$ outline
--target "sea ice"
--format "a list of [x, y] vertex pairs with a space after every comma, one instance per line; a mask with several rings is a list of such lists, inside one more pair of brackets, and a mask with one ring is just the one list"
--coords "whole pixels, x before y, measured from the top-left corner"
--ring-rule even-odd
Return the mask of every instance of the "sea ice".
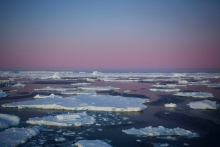
[[103, 81], [110, 82], [137, 82], [140, 80], [134, 79], [119, 79], [109, 78], [105, 78], [107, 79], [103, 79]]
[[172, 108], [176, 107], [176, 104], [172, 103], [167, 104], [163, 105], [166, 107], [171, 107]]
[[48, 87], [46, 87], [39, 89], [33, 89], [36, 90], [40, 90], [53, 91], [63, 91], [76, 90], [76, 88], [61, 88], [46, 86]]
[[108, 86], [104, 87], [79, 87], [79, 89], [83, 90], [96, 91], [105, 91], [116, 90], [120, 90], [120, 88]]
[[61, 137], [57, 138], [55, 138], [55, 141], [60, 142], [62, 142], [66, 140], [65, 138]]
[[205, 98], [214, 97], [211, 93], [205, 92], [180, 92], [173, 95], [178, 96], [189, 97], [200, 98]]
[[180, 91], [180, 89], [166, 88], [167, 89], [163, 88], [164, 89], [160, 88], [162, 89], [158, 88], [151, 88], [150, 91], [154, 91], [165, 92], [173, 92]]
[[195, 109], [217, 109], [219, 106], [219, 104], [216, 104], [216, 101], [205, 100], [201, 100], [203, 101], [191, 102], [188, 104], [190, 107], [190, 108]]
[[157, 85], [152, 85], [152, 87], [162, 88], [173, 87], [181, 86], [185, 86], [187, 85], [182, 85], [172, 84], [168, 84], [164, 85], [156, 84]]
[[7, 95], [5, 91], [4, 93], [1, 89], [0, 91], [0, 98], [5, 97], [9, 96], [8, 95], [8, 93]]
[[1, 105], [4, 107], [12, 108], [10, 107], [17, 107], [21, 109], [24, 108], [31, 108], [50, 109], [71, 110], [81, 110], [102, 111], [142, 111], [142, 110], [147, 108], [147, 106], [142, 104], [150, 101], [147, 99], [135, 98], [118, 96], [102, 95], [79, 95], [79, 96], [64, 98], [63, 99], [57, 98], [52, 98], [54, 99], [49, 98], [27, 101], [17, 102], [6, 104]]
[[38, 117], [34, 118], [29, 118], [29, 120], [25, 122], [31, 124], [43, 125], [60, 126], [80, 126], [85, 125], [94, 124], [95, 120], [93, 117], [89, 116], [88, 116], [86, 112], [81, 112], [83, 113], [72, 113], [62, 114], [55, 116], [50, 116], [39, 118]]
[[122, 130], [122, 132], [129, 134], [137, 135], [148, 136], [181, 136], [189, 138], [195, 137], [199, 137], [199, 134], [197, 133], [192, 132], [188, 130], [183, 129], [178, 127], [173, 129], [165, 128], [163, 126], [155, 127], [150, 126], [148, 127], [137, 129], [133, 128], [126, 130]]
[[65, 92], [61, 92], [62, 94], [73, 95], [96, 95], [96, 92], [92, 91], [67, 91]]
[[40, 98], [38, 99], [45, 98], [62, 98], [62, 97], [58, 95], [54, 95], [53, 93], [49, 95], [49, 96], [37, 94], [35, 97], [32, 98], [38, 98], [36, 99]]
[[7, 128], [11, 126], [14, 126], [19, 124], [20, 122], [20, 117], [14, 115], [4, 114], [0, 113], [0, 129]]
[[34, 136], [36, 136], [39, 132], [39, 131], [38, 127], [34, 127], [30, 128], [11, 128], [4, 130], [6, 131], [0, 132], [0, 145], [3, 147], [14, 147], [19, 145], [20, 144], [24, 143], [29, 139]]
[[12, 86], [13, 87], [26, 87], [26, 85], [19, 82], [18, 83]]
[[80, 140], [74, 144], [79, 147], [112, 147], [110, 145], [105, 142], [104, 142], [100, 140]]
[[70, 85], [79, 86], [91, 85], [91, 83], [74, 83]]

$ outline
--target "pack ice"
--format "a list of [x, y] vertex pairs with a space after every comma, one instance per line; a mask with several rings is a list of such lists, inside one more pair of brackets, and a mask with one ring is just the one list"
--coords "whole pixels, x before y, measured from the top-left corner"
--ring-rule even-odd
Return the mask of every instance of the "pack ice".
[[47, 87], [42, 88], [38, 89], [33, 89], [39, 91], [39, 90], [43, 90], [44, 92], [44, 90], [49, 91], [63, 91], [76, 90], [76, 88], [60, 88], [47, 86]]
[[89, 116], [88, 116], [86, 112], [81, 112], [83, 113], [72, 113], [62, 114], [54, 116], [50, 116], [39, 118], [38, 117], [34, 118], [28, 118], [30, 119], [26, 121], [26, 123], [39, 125], [43, 125], [60, 126], [81, 126], [85, 125], [94, 124], [95, 120], [93, 117]]
[[39, 133], [39, 129], [37, 127], [34, 127], [30, 128], [14, 128], [6, 129], [5, 131], [1, 132], [0, 133], [0, 145], [3, 147], [14, 147], [19, 145], [20, 144], [24, 143], [29, 139], [34, 136], [35, 136]]
[[63, 94], [72, 95], [88, 95], [88, 94], [92, 95], [96, 95], [96, 92], [92, 91], [68, 91], [64, 92], [60, 92]]
[[9, 96], [7, 95], [9, 94], [7, 94], [1, 90], [0, 91], [0, 98], [5, 97]]
[[191, 102], [188, 104], [190, 107], [190, 108], [195, 109], [216, 109], [220, 106], [217, 104], [216, 105], [216, 101], [205, 100], [201, 100], [203, 101]]
[[39, 99], [44, 98], [63, 98], [61, 96], [57, 95], [56, 95], [52, 93], [53, 94], [48, 95], [50, 96], [37, 94], [35, 97], [32, 98], [38, 98], [36, 99], [41, 98]]
[[0, 129], [6, 128], [17, 125], [20, 123], [20, 117], [14, 115], [4, 114], [0, 113]]
[[150, 126], [148, 127], [137, 129], [133, 128], [126, 130], [122, 130], [122, 132], [129, 134], [135, 135], [150, 136], [181, 136], [189, 138], [195, 137], [199, 137], [199, 134], [197, 133], [192, 132], [188, 130], [183, 129], [178, 127], [173, 129], [165, 128], [162, 126], [154, 127]]
[[104, 142], [100, 140], [80, 140], [74, 144], [79, 147], [112, 147], [110, 145], [105, 142]]
[[104, 87], [79, 87], [79, 89], [83, 90], [87, 90], [92, 91], [90, 90], [95, 91], [105, 91], [116, 90], [120, 90], [120, 88], [108, 86]]
[[178, 96], [189, 97], [200, 98], [205, 98], [214, 97], [211, 93], [205, 92], [180, 92], [173, 95]]
[[142, 103], [145, 103], [150, 101], [148, 99], [134, 98], [128, 97], [130, 98], [119, 96], [99, 95], [79, 95], [79, 96], [64, 98], [52, 98], [54, 99], [49, 98], [27, 101], [10, 103], [8, 104], [4, 104], [1, 106], [10, 108], [13, 107], [17, 107], [21, 109], [24, 108], [31, 108], [50, 109], [73, 110], [81, 110], [102, 111], [140, 111], [147, 108], [148, 107]]

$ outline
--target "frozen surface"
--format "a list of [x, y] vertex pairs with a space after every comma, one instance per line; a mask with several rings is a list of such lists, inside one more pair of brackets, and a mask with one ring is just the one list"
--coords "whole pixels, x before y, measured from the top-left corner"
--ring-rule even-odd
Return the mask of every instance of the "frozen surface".
[[189, 97], [200, 98], [205, 98], [214, 97], [211, 93], [205, 92], [180, 92], [173, 95], [178, 96]]
[[100, 140], [80, 140], [74, 144], [79, 147], [112, 147], [110, 145], [105, 142], [104, 142]]
[[11, 126], [14, 126], [19, 124], [20, 122], [20, 117], [14, 115], [4, 114], [0, 113], [0, 129], [7, 128]]
[[35, 136], [39, 133], [39, 129], [37, 127], [34, 127], [30, 128], [11, 128], [6, 130], [2, 132], [0, 132], [0, 145], [3, 147], [14, 147], [20, 144], [24, 143], [29, 139], [34, 136]]
[[83, 90], [87, 90], [100, 91], [105, 91], [116, 90], [120, 90], [120, 88], [108, 86], [104, 87], [79, 87], [79, 89]]
[[188, 104], [190, 107], [190, 108], [195, 109], [216, 109], [220, 106], [216, 103], [216, 101], [205, 100], [201, 100], [203, 101], [191, 102]]
[[162, 126], [156, 127], [152, 127], [151, 126], [147, 127], [138, 129], [133, 128], [126, 130], [122, 130], [122, 132], [129, 134], [137, 135], [150, 136], [180, 136], [190, 138], [195, 137], [199, 137], [199, 134], [197, 133], [192, 132], [188, 130], [183, 129], [178, 127], [173, 129], [165, 128]]
[[70, 85], [79, 86], [91, 85], [91, 83], [74, 83]]
[[39, 89], [33, 89], [36, 90], [40, 90], [53, 91], [63, 91], [76, 90], [76, 88], [61, 88], [46, 86], [48, 87], [46, 87]]
[[35, 97], [32, 98], [41, 98], [39, 99], [44, 98], [62, 98], [62, 97], [58, 95], [54, 95], [53, 93], [48, 96], [44, 95], [37, 94]]
[[21, 102], [17, 102], [1, 105], [4, 107], [17, 107], [21, 109], [24, 108], [32, 108], [49, 109], [78, 110], [82, 110], [103, 111], [140, 111], [147, 108], [147, 106], [142, 104], [150, 101], [148, 99], [134, 98], [128, 97], [130, 98], [119, 96], [99, 95], [80, 95], [78, 96], [65, 98], [59, 99], [61, 98], [52, 98], [54, 99], [48, 98]]
[[62, 94], [73, 95], [96, 95], [96, 92], [92, 91], [65, 91], [67, 92], [62, 92]]
[[163, 92], [173, 92], [180, 91], [180, 89], [166, 88], [151, 88], [150, 91], [154, 91]]
[[0, 98], [3, 97], [7, 97], [8, 95], [8, 93], [7, 95], [5, 91], [4, 93], [1, 89], [0, 91]]
[[62, 114], [54, 116], [50, 116], [39, 118], [38, 117], [34, 118], [29, 118], [28, 122], [27, 120], [26, 122], [30, 124], [43, 125], [60, 126], [81, 126], [90, 124], [94, 124], [95, 120], [93, 117], [89, 116], [88, 116], [86, 112], [81, 112], [83, 113], [72, 113]]
[[172, 103], [167, 104], [163, 105], [166, 107], [172, 107], [170, 108], [176, 107], [176, 104]]

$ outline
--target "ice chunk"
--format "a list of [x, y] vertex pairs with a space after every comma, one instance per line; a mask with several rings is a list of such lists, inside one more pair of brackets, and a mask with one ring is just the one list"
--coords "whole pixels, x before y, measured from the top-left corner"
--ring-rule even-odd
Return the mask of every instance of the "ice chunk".
[[167, 143], [150, 143], [154, 146], [152, 147], [168, 147], [170, 145]]
[[74, 83], [70, 85], [79, 86], [91, 85], [91, 83]]
[[172, 107], [170, 108], [176, 107], [176, 104], [172, 103], [167, 104], [163, 105], [166, 107]]
[[40, 90], [53, 91], [63, 91], [76, 90], [76, 88], [61, 88], [46, 86], [48, 87], [46, 87], [39, 89], [33, 89], [36, 90]]
[[63, 114], [55, 116], [50, 116], [39, 118], [38, 117], [34, 118], [29, 118], [28, 122], [27, 120], [26, 122], [30, 124], [44, 125], [59, 126], [79, 126], [91, 124], [94, 124], [95, 120], [93, 117], [89, 116], [88, 116], [86, 112], [81, 112], [83, 113], [73, 113]]
[[220, 106], [217, 104], [216, 105], [216, 101], [205, 100], [201, 100], [203, 101], [191, 102], [188, 104], [190, 107], [190, 108], [195, 109], [216, 109]]
[[78, 88], [82, 90], [86, 90], [99, 91], [105, 91], [116, 90], [120, 90], [120, 88], [108, 86], [104, 87], [80, 87]]
[[62, 97], [58, 95], [54, 95], [53, 93], [48, 96], [44, 95], [37, 94], [35, 97], [32, 98], [62, 98]]
[[119, 79], [109, 78], [105, 78], [107, 79], [103, 79], [103, 81], [110, 82], [137, 82], [140, 80], [134, 79]]
[[7, 95], [9, 94], [7, 94], [1, 90], [0, 91], [0, 98], [5, 97], [9, 96]]
[[129, 93], [131, 91], [129, 90], [125, 90], [124, 93]]
[[4, 114], [0, 113], [0, 129], [7, 128], [11, 126], [14, 126], [19, 124], [20, 122], [20, 117], [14, 115]]
[[1, 106], [10, 108], [13, 107], [17, 107], [21, 109], [24, 108], [31, 108], [50, 109], [71, 110], [81, 110], [102, 111], [142, 111], [142, 110], [147, 108], [147, 106], [142, 104], [150, 101], [147, 99], [136, 98], [128, 97], [117, 96], [101, 95], [79, 95], [79, 96], [64, 98], [63, 99], [57, 98], [52, 98], [54, 99], [49, 98], [27, 101], [10, 103], [8, 104], [4, 104]]
[[2, 132], [0, 132], [0, 145], [3, 147], [14, 147], [19, 145], [20, 144], [24, 143], [29, 139], [34, 136], [35, 136], [39, 133], [39, 129], [37, 127], [33, 127], [31, 128], [11, 128], [6, 130]]
[[100, 140], [80, 140], [74, 144], [79, 147], [112, 147], [110, 145], [105, 142], [104, 142]]
[[65, 91], [67, 92], [62, 92], [62, 94], [75, 95], [88, 95], [88, 94], [92, 95], [96, 95], [96, 92], [92, 91]]
[[26, 85], [19, 82], [18, 83], [12, 86], [13, 87], [26, 87]]
[[180, 89], [166, 88], [167, 89], [163, 88], [164, 89], [160, 88], [151, 88], [150, 91], [154, 91], [165, 92], [173, 92], [180, 91]]
[[61, 137], [57, 138], [55, 138], [55, 141], [60, 142], [62, 142], [66, 140], [65, 138]]
[[181, 86], [185, 86], [187, 85], [182, 85], [172, 84], [168, 84], [164, 85], [156, 84], [157, 85], [152, 85], [152, 87], [162, 88], [173, 87]]
[[214, 97], [211, 93], [205, 92], [180, 92], [173, 95], [178, 96], [189, 97], [200, 98], [205, 98]]
[[195, 137], [199, 137], [199, 134], [197, 133], [192, 132], [188, 130], [183, 129], [178, 127], [173, 129], [165, 128], [163, 126], [155, 127], [150, 126], [148, 127], [137, 129], [133, 128], [126, 130], [122, 130], [122, 132], [129, 134], [137, 135], [150, 136], [171, 136], [175, 135], [176, 136], [181, 136], [189, 138]]

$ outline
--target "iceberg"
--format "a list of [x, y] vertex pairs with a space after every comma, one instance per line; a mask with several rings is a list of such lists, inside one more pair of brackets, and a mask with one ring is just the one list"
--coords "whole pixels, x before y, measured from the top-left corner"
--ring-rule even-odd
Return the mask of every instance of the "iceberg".
[[74, 144], [79, 147], [112, 147], [110, 145], [105, 142], [104, 142], [100, 140], [80, 140]]
[[62, 94], [73, 95], [96, 95], [96, 92], [92, 91], [67, 91], [65, 92], [61, 92]]
[[35, 100], [24, 101], [20, 102], [16, 102], [2, 105], [4, 107], [10, 108], [17, 107], [20, 109], [27, 108], [51, 109], [68, 110], [81, 110], [102, 111], [142, 111], [142, 110], [147, 108], [148, 107], [142, 103], [150, 102], [149, 101], [149, 99], [134, 98], [128, 97], [117, 96], [103, 95], [80, 95], [78, 96], [65, 98], [59, 99], [61, 98], [56, 98], [50, 99], [52, 98], [47, 98]]
[[0, 129], [8, 128], [9, 127], [18, 125], [20, 122], [20, 117], [14, 115], [4, 114], [0, 113]]
[[201, 100], [203, 101], [191, 102], [189, 103], [188, 106], [193, 109], [216, 109], [220, 106], [217, 104], [216, 105], [216, 101], [205, 100]]
[[195, 137], [199, 137], [199, 134], [188, 130], [183, 129], [178, 127], [173, 129], [165, 128], [162, 126], [154, 127], [150, 126], [148, 127], [137, 129], [133, 128], [126, 130], [122, 130], [122, 132], [129, 134], [135, 135], [150, 136], [180, 136], [190, 138]]
[[44, 95], [37, 94], [35, 97], [32, 98], [42, 99], [40, 98], [62, 98], [62, 97], [58, 95], [54, 95], [53, 93], [48, 96]]
[[74, 83], [70, 85], [79, 86], [91, 85], [91, 83]]
[[120, 90], [120, 88], [108, 86], [104, 87], [79, 87], [79, 89], [83, 90], [96, 91], [105, 91], [116, 90]]
[[5, 91], [4, 93], [1, 89], [0, 91], [0, 98], [5, 97], [9, 96], [8, 95], [8, 93], [7, 95]]
[[2, 132], [0, 132], [0, 145], [3, 147], [14, 147], [19, 145], [20, 144], [24, 143], [29, 139], [34, 136], [35, 136], [40, 132], [38, 128], [39, 127], [33, 127], [31, 128], [11, 128], [6, 130]]
[[176, 107], [176, 104], [172, 103], [167, 104], [163, 105], [166, 107], [171, 107], [172, 108]]
[[178, 96], [187, 97], [200, 98], [207, 98], [214, 97], [211, 93], [205, 92], [180, 92], [173, 95]]
[[180, 91], [180, 89], [166, 88], [161, 89], [163, 88], [151, 88], [150, 91], [154, 91], [163, 92], [173, 92]]
[[40, 118], [36, 117], [37, 118], [28, 118], [30, 119], [25, 122], [29, 124], [40, 125], [44, 125], [59, 126], [63, 126], [67, 127], [72, 126], [81, 126], [85, 125], [94, 124], [95, 120], [94, 117], [88, 116], [86, 112], [81, 112], [83, 113], [72, 113], [62, 114], [54, 116], [48, 116]]
[[50, 91], [63, 91], [76, 90], [76, 88], [61, 88], [46, 86], [48, 87], [46, 87], [39, 89], [33, 89], [37, 91], [43, 90]]

